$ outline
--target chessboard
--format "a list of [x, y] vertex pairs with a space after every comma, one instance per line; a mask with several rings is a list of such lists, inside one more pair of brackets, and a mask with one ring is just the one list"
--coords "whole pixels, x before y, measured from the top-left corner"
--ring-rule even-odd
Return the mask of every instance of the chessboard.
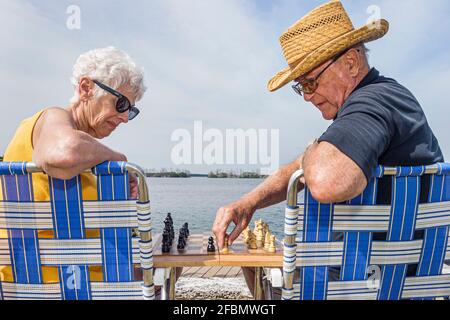
[[276, 241], [276, 253], [270, 253], [263, 249], [249, 249], [242, 236], [242, 235], [229, 247], [229, 251], [227, 254], [219, 253], [218, 246], [215, 240], [215, 245], [216, 249], [214, 253], [210, 253], [207, 251], [208, 241], [211, 236], [211, 233], [197, 234], [193, 234], [189, 236], [186, 241], [186, 247], [182, 250], [178, 250], [176, 245], [178, 240], [176, 236], [173, 242], [174, 244], [169, 253], [162, 253], [162, 234], [158, 233], [153, 235], [154, 250], [153, 252], [155, 256], [194, 256], [203, 255], [214, 256], [237, 255], [256, 255], [277, 256], [282, 255], [283, 246], [280, 241]]

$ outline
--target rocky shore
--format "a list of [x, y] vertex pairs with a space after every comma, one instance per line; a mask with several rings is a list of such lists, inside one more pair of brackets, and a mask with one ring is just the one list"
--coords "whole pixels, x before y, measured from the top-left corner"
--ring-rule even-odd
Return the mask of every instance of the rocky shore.
[[176, 288], [176, 299], [179, 300], [251, 300], [252, 296], [245, 283], [244, 278], [211, 278], [207, 279], [199, 278], [183, 278], [183, 277], [178, 280]]

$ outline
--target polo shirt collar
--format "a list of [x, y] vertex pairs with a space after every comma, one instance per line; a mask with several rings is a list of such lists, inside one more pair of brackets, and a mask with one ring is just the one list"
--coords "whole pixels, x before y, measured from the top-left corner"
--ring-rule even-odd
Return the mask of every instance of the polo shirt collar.
[[353, 92], [354, 92], [366, 86], [371, 84], [377, 80], [379, 78], [380, 74], [378, 70], [374, 68], [372, 68], [366, 76], [358, 85], [354, 90]]

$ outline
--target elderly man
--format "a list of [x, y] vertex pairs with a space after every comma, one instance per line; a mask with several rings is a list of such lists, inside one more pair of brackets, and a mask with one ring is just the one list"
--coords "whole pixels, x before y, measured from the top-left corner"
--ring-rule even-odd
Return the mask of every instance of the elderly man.
[[[67, 108], [54, 107], [43, 109], [30, 118], [23, 120], [4, 154], [4, 161], [10, 162], [19, 161], [34, 162], [49, 175], [61, 179], [69, 179], [105, 161], [127, 161], [126, 156], [109, 148], [97, 140], [107, 137], [122, 123], [127, 123], [139, 114], [139, 110], [133, 105], [140, 100], [146, 91], [143, 81], [143, 74], [141, 70], [126, 53], [110, 47], [90, 51], [80, 56], [73, 69], [72, 83], [75, 89], [74, 97]], [[33, 179], [34, 197], [36, 201], [49, 201], [48, 177], [44, 174], [36, 174]], [[97, 200], [96, 177], [90, 174], [82, 174], [83, 200]], [[59, 282], [57, 268], [43, 267], [44, 282]], [[130, 176], [130, 189], [132, 197], [137, 197], [137, 178]], [[0, 266], [0, 274], [6, 282], [12, 277], [11, 270]], [[102, 275], [100, 267], [91, 269], [91, 280], [101, 280]], [[53, 238], [53, 231], [40, 231], [39, 238]], [[99, 237], [98, 230], [88, 231], [87, 237]], [[1, 230], [0, 237], [6, 237]]]
[[[354, 28], [340, 1], [331, 1], [315, 9], [292, 26], [280, 39], [289, 67], [270, 80], [268, 87], [273, 92], [294, 80], [294, 92], [303, 97], [305, 101], [310, 102], [321, 112], [324, 119], [334, 121], [320, 138], [310, 145], [298, 159], [281, 168], [258, 187], [237, 201], [218, 210], [213, 230], [218, 239], [219, 248], [223, 246], [228, 226], [233, 222], [235, 226], [229, 237], [229, 245], [233, 242], [250, 222], [256, 210], [276, 204], [286, 199], [287, 185], [292, 174], [301, 167], [305, 172], [300, 191], [307, 184], [313, 196], [319, 201], [325, 203], [342, 202], [353, 198], [362, 193], [372, 175], [372, 170], [378, 164], [390, 166], [428, 165], [444, 161], [438, 142], [429, 126], [420, 104], [407, 89], [392, 79], [384, 77], [374, 68], [370, 68], [364, 43], [378, 39], [387, 34], [388, 21], [380, 20], [358, 29]], [[251, 291], [254, 283], [254, 270], [245, 268], [244, 274]], [[333, 271], [331, 277], [338, 278], [338, 270]]]

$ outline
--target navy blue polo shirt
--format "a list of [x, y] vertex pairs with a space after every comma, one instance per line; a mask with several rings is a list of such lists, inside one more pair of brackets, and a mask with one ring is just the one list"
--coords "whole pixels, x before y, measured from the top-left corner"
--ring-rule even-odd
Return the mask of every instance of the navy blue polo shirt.
[[378, 164], [386, 166], [406, 166], [429, 165], [444, 161], [440, 146], [428, 123], [425, 115], [419, 103], [409, 90], [392, 79], [381, 76], [377, 70], [373, 68], [352, 93], [339, 110], [334, 122], [320, 138], [319, 142], [328, 142], [332, 144], [349, 157], [361, 168], [368, 180], [372, 177], [373, 170]]

